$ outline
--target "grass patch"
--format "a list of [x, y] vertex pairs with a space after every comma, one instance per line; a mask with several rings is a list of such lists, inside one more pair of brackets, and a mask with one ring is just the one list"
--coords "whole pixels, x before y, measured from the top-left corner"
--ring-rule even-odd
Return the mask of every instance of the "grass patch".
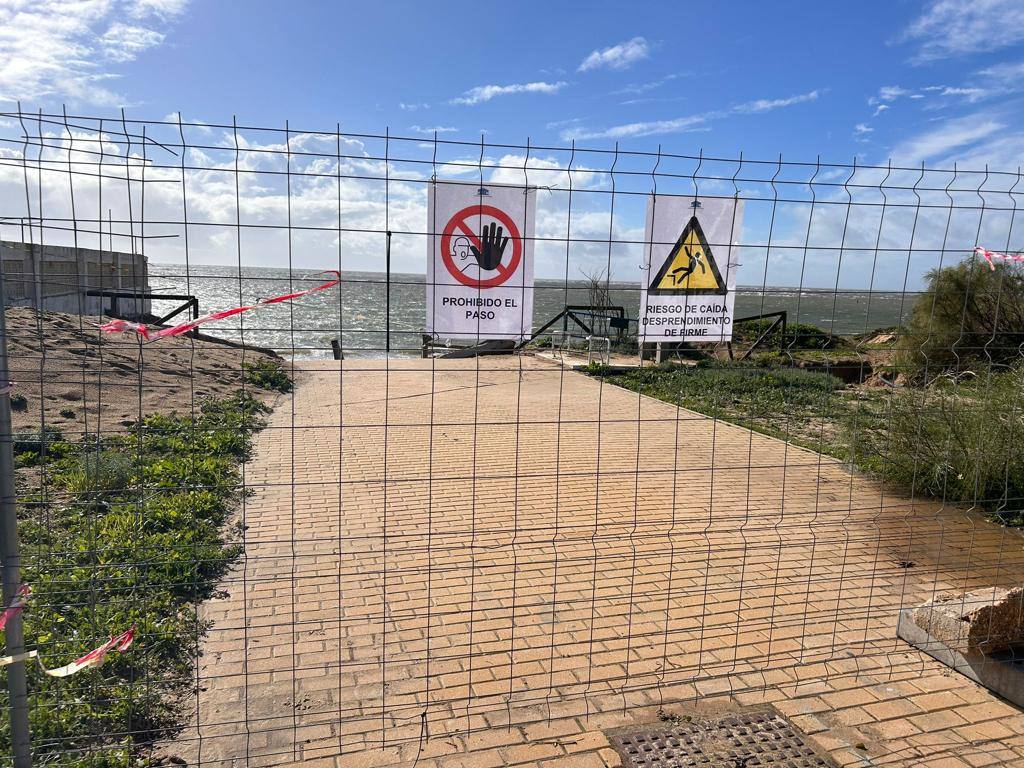
[[[122, 768], [145, 764], [144, 746], [180, 722], [175, 705], [194, 683], [193, 666], [205, 625], [197, 618], [195, 605], [210, 595], [213, 586], [240, 551], [225, 528], [241, 494], [239, 464], [250, 456], [253, 434], [262, 427], [267, 408], [248, 394], [204, 402], [195, 421], [175, 415], [149, 415], [129, 435], [71, 444], [52, 431], [15, 440], [20, 459], [31, 455], [40, 466], [47, 491], [19, 499], [24, 581], [32, 585], [33, 597], [25, 617], [26, 647], [37, 648], [50, 666], [72, 659], [133, 625], [138, 629], [136, 644], [127, 653], [111, 656], [103, 666], [59, 681], [30, 669], [31, 729], [37, 764]], [[0, 750], [10, 750], [9, 721], [0, 722]]]
[[285, 393], [291, 392], [293, 388], [293, 382], [281, 362], [273, 359], [261, 359], [255, 362], [243, 362], [242, 365], [247, 382], [253, 385], [267, 390]]
[[608, 374], [599, 366], [591, 366], [590, 372], [603, 377], [610, 383], [769, 435], [790, 440], [800, 445], [844, 458], [847, 454], [847, 445], [837, 438], [837, 424], [851, 412], [853, 401], [844, 394], [844, 381], [829, 374], [792, 368], [764, 367], [706, 361], [694, 366], [667, 366], [639, 369], [625, 373]]
[[650, 368], [616, 375], [597, 365], [588, 372], [604, 377], [608, 382], [841, 459], [909, 494], [943, 500], [984, 510], [1005, 525], [1024, 526], [1024, 452], [1019, 448], [1024, 431], [1024, 409], [1020, 396], [1024, 389], [1024, 363], [1007, 372], [981, 377], [942, 376], [927, 387], [882, 388], [846, 387], [841, 380], [824, 373], [790, 368], [759, 368], [720, 364]]
[[1024, 430], [1024, 409], [1020, 397], [1024, 389], [1024, 364], [1007, 372], [963, 381], [951, 376], [940, 377], [927, 387], [899, 389], [890, 400], [884, 421], [862, 417], [859, 411], [853, 413], [845, 431], [854, 463], [917, 496], [932, 497], [986, 510], [1002, 523], [1017, 526], [1024, 525], [1024, 453], [1019, 449]]
[[[766, 350], [780, 350], [791, 353], [849, 348], [850, 344], [847, 340], [840, 336], [832, 334], [812, 324], [802, 323], [789, 323], [784, 335], [779, 325], [762, 340], [760, 347]], [[771, 319], [760, 319], [737, 324], [734, 329], [734, 342], [742, 346], [754, 343], [775, 321]]]

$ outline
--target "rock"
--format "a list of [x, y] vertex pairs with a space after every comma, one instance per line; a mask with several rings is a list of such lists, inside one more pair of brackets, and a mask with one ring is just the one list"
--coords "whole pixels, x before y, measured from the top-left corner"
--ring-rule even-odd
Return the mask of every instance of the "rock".
[[1024, 647], [1024, 587], [1009, 589], [994, 588], [963, 594], [943, 594], [914, 609], [914, 623], [931, 636], [964, 655], [971, 653], [990, 654]]

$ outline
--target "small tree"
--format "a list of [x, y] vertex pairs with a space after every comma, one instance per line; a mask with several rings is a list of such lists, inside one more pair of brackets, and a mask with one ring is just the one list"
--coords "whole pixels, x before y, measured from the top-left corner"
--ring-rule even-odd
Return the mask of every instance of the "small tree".
[[588, 304], [592, 307], [591, 311], [600, 316], [594, 318], [591, 327], [595, 336], [608, 336], [608, 309], [612, 305], [609, 284], [609, 273], [603, 267], [591, 273], [581, 267], [580, 271], [583, 276], [588, 294]]
[[914, 304], [900, 347], [898, 361], [911, 378], [928, 381], [946, 372], [1002, 370], [1021, 358], [1024, 342], [1024, 271], [1015, 265], [999, 264], [992, 270], [987, 264], [969, 260], [954, 266], [931, 271], [927, 276], [927, 287]]

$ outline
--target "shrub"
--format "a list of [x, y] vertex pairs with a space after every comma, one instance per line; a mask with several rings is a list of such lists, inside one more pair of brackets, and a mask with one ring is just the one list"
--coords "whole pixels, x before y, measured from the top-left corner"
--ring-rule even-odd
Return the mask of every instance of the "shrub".
[[75, 418], [76, 413], [73, 409], [69, 408], [62, 408], [59, 412], [60, 416], [67, 419]]
[[927, 287], [913, 305], [897, 361], [906, 374], [917, 380], [927, 382], [946, 372], [985, 372], [991, 367], [1003, 370], [1021, 357], [1024, 340], [1024, 271], [1015, 265], [998, 264], [993, 271], [987, 264], [969, 260], [956, 265], [930, 272], [927, 277]]
[[48, 424], [44, 429], [14, 434], [12, 438], [12, 449], [19, 466], [28, 466], [44, 458], [57, 459], [67, 455], [74, 450], [72, 445], [66, 442], [60, 429]]
[[246, 375], [247, 382], [255, 386], [268, 390], [287, 393], [292, 390], [294, 384], [280, 361], [272, 359], [261, 359], [252, 363], [246, 362], [242, 364]]
[[13, 411], [23, 411], [27, 410], [28, 402], [26, 396], [20, 393], [15, 393], [10, 395], [10, 406]]
[[995, 513], [1006, 523], [1017, 525], [1024, 523], [1024, 453], [1019, 449], [1024, 430], [1024, 407], [1019, 396], [1024, 389], [1024, 363], [1007, 372], [963, 382], [951, 376], [941, 377], [925, 388], [898, 390], [892, 397], [885, 419], [880, 422], [855, 411], [845, 433], [850, 441], [850, 452], [855, 462], [912, 493], [975, 506]]
[[108, 493], [124, 491], [136, 486], [137, 476], [136, 463], [132, 456], [122, 451], [111, 450], [99, 452], [84, 451], [77, 466], [61, 475], [65, 489], [72, 493], [91, 499]]

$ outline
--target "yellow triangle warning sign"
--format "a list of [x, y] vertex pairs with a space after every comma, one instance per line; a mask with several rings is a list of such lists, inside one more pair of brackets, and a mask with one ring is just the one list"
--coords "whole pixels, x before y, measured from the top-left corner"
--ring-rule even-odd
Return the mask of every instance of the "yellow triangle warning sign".
[[672, 249], [651, 282], [647, 293], [656, 295], [677, 294], [727, 294], [727, 288], [696, 216], [693, 216], [684, 228]]

